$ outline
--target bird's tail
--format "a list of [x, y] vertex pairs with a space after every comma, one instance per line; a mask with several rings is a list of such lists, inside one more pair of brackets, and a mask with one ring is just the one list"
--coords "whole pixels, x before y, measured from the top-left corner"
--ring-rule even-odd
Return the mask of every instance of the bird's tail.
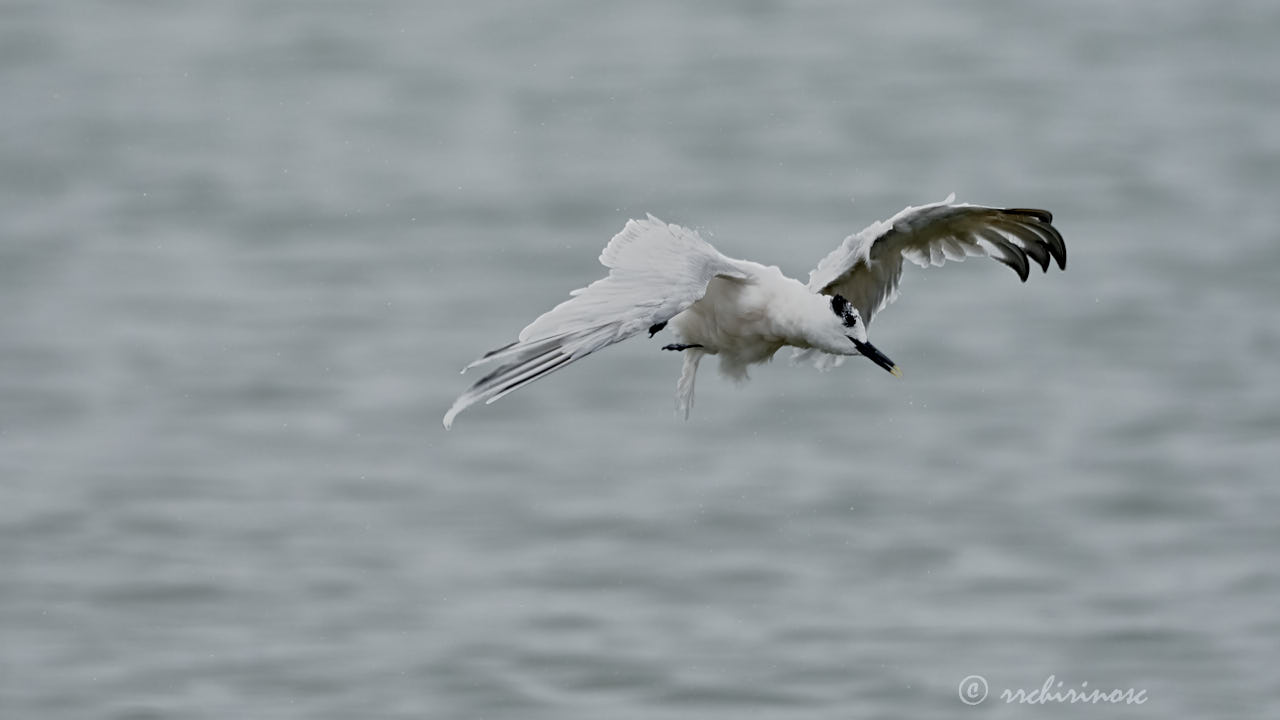
[[676, 400], [676, 412], [687, 420], [694, 402], [694, 391], [696, 374], [700, 360], [705, 353], [695, 348], [691, 348], [684, 351], [682, 373], [677, 383]]

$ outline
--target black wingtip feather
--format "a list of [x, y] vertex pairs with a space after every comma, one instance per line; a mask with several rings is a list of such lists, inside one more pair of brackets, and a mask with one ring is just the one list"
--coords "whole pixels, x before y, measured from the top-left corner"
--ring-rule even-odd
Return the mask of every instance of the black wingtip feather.
[[484, 354], [481, 359], [486, 359], [505, 351], [515, 346], [520, 341], [516, 341], [490, 351]]
[[[505, 383], [494, 391], [495, 396], [504, 394], [524, 386], [562, 367], [575, 358], [569, 355], [560, 355], [547, 365], [528, 377], [501, 381]], [[524, 369], [531, 363], [522, 363], [520, 367], [514, 369], [510, 375], [516, 375], [515, 371]]]
[[1005, 253], [1004, 257], [999, 260], [1014, 270], [1018, 275], [1023, 283], [1029, 279], [1030, 268], [1027, 256], [1024, 251], [1011, 243], [1001, 247]]
[[1065, 241], [1059, 230], [1052, 225], [1053, 214], [1048, 210], [1029, 208], [1008, 208], [1001, 211], [1006, 214], [1032, 218], [1037, 222], [1021, 221], [1022, 226], [1032, 229], [1043, 236], [1045, 246], [1061, 271], [1066, 269], [1066, 250]]
[[1043, 209], [1027, 208], [1008, 208], [1001, 211], [1008, 214], [1030, 216], [1047, 224], [1053, 222], [1053, 216], [1051, 212]]
[[979, 231], [980, 236], [1000, 251], [1000, 256], [995, 259], [1014, 270], [1023, 282], [1027, 281], [1030, 271], [1029, 260], [1025, 252], [999, 232], [992, 229]]
[[998, 221], [992, 224], [1001, 231], [1017, 238], [1022, 242], [1021, 250], [1039, 265], [1043, 271], [1047, 273], [1050, 263], [1051, 251], [1048, 246], [1051, 241], [1040, 229], [1040, 224], [1027, 222]]
[[1046, 224], [1043, 228], [1050, 236], [1052, 241], [1048, 243], [1049, 249], [1061, 270], [1065, 270], [1067, 262], [1067, 252], [1064, 238], [1055, 226]]

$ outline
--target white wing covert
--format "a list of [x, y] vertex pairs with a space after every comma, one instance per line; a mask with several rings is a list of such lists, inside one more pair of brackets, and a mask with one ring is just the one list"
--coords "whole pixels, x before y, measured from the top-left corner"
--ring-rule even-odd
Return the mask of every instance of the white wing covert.
[[461, 395], [443, 418], [445, 427], [450, 427], [456, 414], [479, 401], [490, 403], [519, 388], [603, 348], [671, 319], [704, 296], [709, 282], [718, 276], [748, 281], [750, 275], [691, 230], [665, 223], [650, 214], [645, 220], [632, 220], [608, 243], [598, 259], [611, 270], [607, 276], [571, 293], [571, 297], [525, 326], [514, 343], [485, 354], [463, 370], [494, 363], [497, 367]]
[[[811, 272], [808, 287], [813, 292], [830, 295], [842, 295], [857, 308], [864, 322], [869, 324], [874, 315], [896, 299], [904, 258], [922, 267], [940, 266], [949, 260], [958, 262], [969, 256], [989, 256], [1012, 268], [1024, 283], [1028, 277], [1032, 260], [1047, 273], [1051, 260], [1065, 271], [1066, 249], [1062, 235], [1052, 224], [1052, 214], [1045, 210], [1016, 208], [998, 208], [954, 203], [954, 192], [942, 202], [907, 208], [887, 220], [874, 223], [858, 233], [848, 237]], [[796, 359], [812, 357], [817, 351], [803, 351], [796, 354]], [[819, 367], [831, 366], [833, 358], [819, 358]]]

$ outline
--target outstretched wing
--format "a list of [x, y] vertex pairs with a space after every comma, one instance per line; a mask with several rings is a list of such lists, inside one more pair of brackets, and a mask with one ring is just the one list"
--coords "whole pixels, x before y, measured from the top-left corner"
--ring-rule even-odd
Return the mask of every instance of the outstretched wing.
[[[813, 292], [831, 295], [841, 294], [857, 308], [865, 324], [896, 298], [904, 258], [922, 267], [941, 266], [948, 260], [961, 261], [967, 256], [989, 256], [1012, 268], [1025, 283], [1028, 277], [1032, 260], [1047, 273], [1051, 259], [1065, 271], [1066, 251], [1062, 235], [1052, 224], [1052, 214], [1045, 210], [1013, 208], [1005, 209], [955, 203], [953, 193], [942, 202], [907, 208], [885, 221], [880, 221], [847, 238], [811, 272], [808, 287]], [[805, 351], [796, 355], [807, 357], [816, 353]], [[832, 364], [820, 361], [820, 367]]]
[[967, 256], [989, 256], [1012, 268], [1025, 283], [1028, 277], [1032, 260], [1047, 273], [1051, 259], [1063, 270], [1066, 265], [1066, 248], [1061, 234], [1052, 224], [1052, 214], [1045, 210], [1012, 208], [1005, 209], [955, 203], [953, 194], [942, 202], [905, 209], [886, 221], [878, 222], [849, 237], [811, 272], [808, 287], [815, 292], [831, 295], [841, 294], [858, 309], [864, 321], [869, 323], [873, 316], [896, 298], [903, 257], [922, 267], [941, 266], [948, 260], [961, 261]]
[[717, 275], [746, 281], [750, 275], [691, 230], [665, 223], [649, 214], [646, 220], [630, 220], [610, 242], [600, 255], [600, 262], [610, 269], [609, 275], [571, 293], [572, 297], [541, 316], [521, 331], [516, 342], [482, 356], [465, 369], [489, 364], [496, 367], [455, 400], [442, 421], [447, 429], [460, 411], [480, 401], [490, 403], [519, 388], [592, 353], [670, 319], [704, 296], [709, 282]]

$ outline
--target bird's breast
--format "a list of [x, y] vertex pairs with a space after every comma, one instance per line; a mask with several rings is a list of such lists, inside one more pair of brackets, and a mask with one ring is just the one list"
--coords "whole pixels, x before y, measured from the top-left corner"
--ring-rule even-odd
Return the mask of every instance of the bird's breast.
[[734, 355], [743, 363], [762, 362], [771, 358], [786, 340], [779, 332], [770, 309], [769, 293], [763, 292], [758, 285], [716, 279], [709, 285], [707, 295], [671, 320], [682, 342], [702, 345], [707, 353]]

